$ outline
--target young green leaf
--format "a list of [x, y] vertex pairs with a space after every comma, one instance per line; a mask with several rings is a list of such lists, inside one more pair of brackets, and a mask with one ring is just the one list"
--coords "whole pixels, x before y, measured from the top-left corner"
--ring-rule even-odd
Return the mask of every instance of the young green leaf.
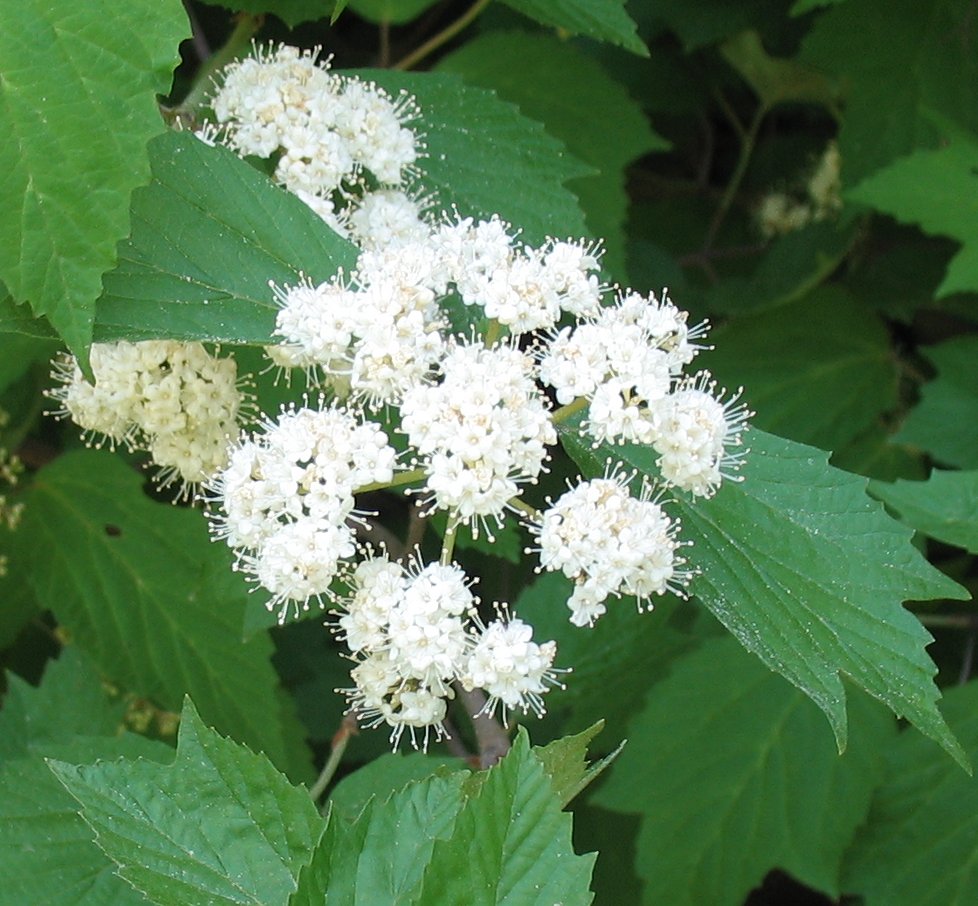
[[[865, 494], [866, 480], [830, 467], [824, 452], [754, 430], [748, 434], [751, 449], [738, 482], [727, 481], [713, 498], [689, 501], [677, 494], [676, 506], [683, 522], [682, 536], [694, 543], [688, 555], [698, 570], [690, 589], [745, 647], [811, 697], [827, 715], [841, 752], [846, 747], [847, 729], [843, 674], [943, 746], [964, 767], [968, 762], [937, 708], [936, 667], [924, 650], [931, 638], [918, 619], [899, 605], [901, 601], [943, 597], [967, 600], [968, 592], [929, 565], [910, 543], [910, 531], [890, 518]], [[608, 456], [618, 459], [646, 474], [656, 475], [655, 454], [651, 449], [633, 446], [595, 448], [568, 430], [563, 444], [587, 474], [602, 475]]]
[[[887, 777], [874, 796], [868, 819], [846, 859], [844, 878], [846, 890], [860, 891], [867, 906], [968, 906], [978, 901], [978, 785], [945, 760], [934, 760], [931, 748], [917, 736], [903, 732], [889, 749]], [[973, 680], [965, 686], [948, 691], [943, 705], [949, 724], [972, 759], [978, 759], [978, 683]]]
[[51, 770], [81, 805], [83, 818], [96, 833], [98, 846], [118, 865], [118, 874], [159, 906], [282, 903], [295, 888], [299, 869], [308, 862], [325, 825], [305, 789], [291, 786], [264, 756], [253, 753], [205, 726], [188, 698], [184, 706], [175, 761], [167, 767], [140, 759], [77, 765], [52, 760]]
[[163, 129], [155, 95], [168, 93], [179, 41], [188, 34], [187, 18], [178, 4], [139, 0], [120, 5], [106, 0], [87, 2], [27, 0], [4, 5], [4, 40], [0, 49], [0, 204], [5, 213], [0, 226], [0, 276], [17, 302], [29, 302], [36, 314], [45, 314], [70, 347], [83, 357], [91, 339], [94, 305], [100, 291], [101, 277], [115, 262], [116, 243], [129, 233], [129, 192], [149, 178], [145, 142]]
[[420, 884], [437, 842], [452, 838], [456, 820], [464, 801], [463, 789], [470, 775], [462, 771], [410, 783], [385, 799], [373, 797], [353, 822], [334, 815], [309, 864], [300, 875], [297, 892], [290, 901], [290, 906], [313, 906], [327, 901], [344, 904], [425, 903], [419, 898]]
[[591, 903], [592, 896], [588, 888], [595, 856], [575, 856], [571, 844], [571, 815], [562, 811], [550, 777], [530, 748], [526, 733], [521, 730], [510, 753], [490, 771], [483, 784], [465, 803], [457, 817], [451, 838], [435, 842], [430, 863], [426, 865], [420, 903], [464, 903], [468, 906], [496, 906], [505, 902], [530, 906], [559, 903], [569, 906]]
[[894, 734], [894, 723], [884, 710], [860, 695], [853, 698], [853, 741], [845, 756], [836, 755], [818, 712], [803, 695], [742, 651], [732, 638], [713, 638], [675, 664], [671, 675], [654, 687], [644, 708], [636, 712], [629, 730], [629, 745], [594, 797], [599, 806], [642, 815], [636, 867], [646, 883], [644, 902], [687, 906], [738, 906], [771, 868], [779, 867], [819, 890], [837, 896], [842, 856], [856, 829], [865, 819], [872, 791], [883, 774], [882, 753]]
[[38, 473], [28, 498], [20, 533], [31, 543], [33, 584], [39, 601], [53, 612], [110, 679], [176, 710], [185, 692], [197, 696], [201, 710], [213, 723], [258, 749], [297, 778], [308, 776], [309, 764], [303, 757], [303, 730], [291, 710], [276, 697], [277, 678], [270, 662], [271, 642], [264, 634], [241, 643], [241, 624], [247, 591], [241, 577], [231, 572], [227, 551], [209, 540], [201, 513], [150, 501], [141, 491], [142, 479], [119, 458], [104, 452], [82, 451], [65, 454]]
[[104, 278], [105, 291], [98, 303], [95, 340], [168, 338], [262, 344], [270, 341], [277, 309], [269, 282], [296, 284], [302, 273], [316, 281], [327, 280], [341, 267], [349, 270], [356, 261], [356, 248], [331, 231], [311, 209], [226, 149], [207, 145], [188, 133], [171, 133], [158, 137], [149, 145], [153, 182], [133, 194], [132, 235], [119, 247], [119, 265]]
[[588, 765], [587, 754], [589, 744], [604, 727], [600, 721], [579, 734], [558, 739], [542, 747], [534, 747], [533, 751], [550, 777], [559, 802], [565, 807], [600, 775], [620, 753], [623, 743], [610, 755], [598, 762]]

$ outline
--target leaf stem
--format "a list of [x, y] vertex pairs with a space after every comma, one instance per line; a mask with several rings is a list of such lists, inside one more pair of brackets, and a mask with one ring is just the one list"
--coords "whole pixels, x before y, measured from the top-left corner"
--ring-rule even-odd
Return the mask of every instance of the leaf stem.
[[489, 0], [478, 0], [461, 16], [396, 63], [392, 68], [396, 70], [408, 70], [413, 68], [433, 52], [453, 38], [473, 21], [488, 6]]
[[480, 689], [466, 690], [456, 683], [459, 699], [470, 715], [479, 749], [479, 766], [484, 769], [494, 766], [509, 751], [511, 744], [508, 732], [496, 719], [488, 714], [485, 710], [487, 700], [484, 691]]
[[341, 761], [350, 737], [356, 734], [357, 730], [356, 719], [351, 715], [346, 715], [331, 742], [331, 753], [317, 779], [309, 789], [310, 798], [315, 802], [322, 796], [332, 779]]

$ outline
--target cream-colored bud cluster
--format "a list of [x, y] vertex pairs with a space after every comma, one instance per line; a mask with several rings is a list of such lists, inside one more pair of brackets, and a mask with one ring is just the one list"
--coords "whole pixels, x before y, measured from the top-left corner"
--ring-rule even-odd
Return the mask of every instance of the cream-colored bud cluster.
[[239, 384], [235, 359], [213, 356], [200, 344], [157, 339], [153, 341], [93, 344], [90, 355], [95, 382], [89, 384], [74, 356], [66, 354], [55, 360], [52, 375], [58, 383], [48, 394], [61, 405], [54, 415], [70, 418], [82, 431], [90, 444], [149, 451], [153, 463], [160, 467], [156, 480], [164, 487], [177, 482], [182, 498], [226, 464], [229, 445], [239, 432], [239, 418], [248, 399]]

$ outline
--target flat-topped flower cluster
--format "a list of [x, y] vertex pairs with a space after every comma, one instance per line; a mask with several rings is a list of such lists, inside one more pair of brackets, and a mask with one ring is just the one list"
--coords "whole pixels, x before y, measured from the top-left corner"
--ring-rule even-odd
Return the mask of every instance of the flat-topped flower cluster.
[[[220, 127], [200, 133], [205, 140], [220, 140], [240, 154], [273, 158], [275, 178], [361, 247], [355, 269], [320, 282], [305, 278], [269, 289], [277, 309], [274, 345], [265, 349], [275, 367], [302, 372], [315, 392], [239, 434], [236, 374], [195, 344], [122, 344], [93, 348], [94, 389], [70, 359], [59, 366], [63, 412], [112, 443], [149, 445], [156, 459], [185, 482], [202, 483], [212, 532], [235, 551], [235, 567], [264, 591], [280, 622], [315, 605], [331, 612], [330, 626], [350, 650], [352, 687], [343, 690], [353, 711], [370, 725], [388, 724], [395, 747], [405, 733], [415, 743], [443, 735], [448, 704], [458, 688], [485, 690], [485, 711], [543, 711], [543, 694], [558, 683], [554, 642], [533, 642], [531, 627], [498, 601], [488, 623], [453, 549], [460, 530], [493, 540], [507, 520], [517, 520], [534, 538], [537, 569], [561, 572], [573, 582], [568, 604], [572, 623], [589, 627], [606, 612], [608, 598], [633, 596], [642, 608], [667, 591], [684, 596], [694, 559], [668, 506], [671, 491], [706, 498], [737, 473], [748, 412], [704, 371], [687, 373], [707, 334], [667, 297], [611, 289], [600, 276], [600, 244], [555, 238], [533, 246], [499, 216], [424, 215], [405, 189], [420, 173], [421, 143], [409, 126], [420, 114], [414, 101], [333, 73], [312, 54], [278, 47], [231, 65], [212, 102]], [[438, 561], [426, 564], [416, 548], [402, 562], [356, 538], [374, 515], [357, 508], [357, 494], [398, 487], [413, 495], [424, 516], [443, 513], [447, 527]], [[558, 499], [527, 501], [558, 447], [559, 428], [613, 453], [616, 445], [637, 444], [654, 450], [659, 476], [638, 476], [610, 458], [604, 477], [573, 481]], [[183, 458], [157, 456], [157, 448], [179, 446]]]

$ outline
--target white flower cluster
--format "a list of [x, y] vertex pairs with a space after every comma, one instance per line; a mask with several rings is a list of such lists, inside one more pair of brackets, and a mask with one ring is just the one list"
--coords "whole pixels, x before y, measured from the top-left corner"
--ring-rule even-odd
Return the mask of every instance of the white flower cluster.
[[372, 422], [363, 422], [352, 411], [320, 401], [319, 408], [284, 409], [277, 421], [266, 421], [254, 436], [243, 438], [230, 455], [228, 465], [207, 484], [208, 495], [221, 505], [210, 513], [212, 531], [236, 551], [238, 567], [271, 594], [268, 610], [278, 609], [281, 623], [290, 608], [307, 610], [311, 600], [322, 604], [343, 561], [355, 555], [356, 545], [351, 517], [356, 519], [354, 493], [370, 484], [386, 485], [393, 479], [396, 455], [385, 433]]
[[274, 178], [298, 196], [338, 232], [369, 244], [409, 235], [420, 226], [420, 205], [406, 190], [422, 152], [421, 141], [408, 125], [418, 114], [413, 100], [405, 93], [394, 99], [376, 85], [329, 71], [329, 59], [319, 60], [319, 50], [305, 51], [284, 45], [254, 48], [254, 55], [228, 65], [211, 103], [221, 129], [202, 132], [200, 136], [225, 143], [240, 155], [276, 159]]
[[[666, 488], [708, 497], [736, 473], [748, 413], [735, 396], [726, 402], [708, 372], [685, 373], [702, 348], [707, 325], [695, 325], [667, 298], [621, 291], [610, 301], [599, 274], [599, 245], [553, 238], [536, 247], [523, 241], [501, 218], [424, 218], [408, 184], [422, 152], [408, 123], [418, 114], [414, 102], [332, 73], [311, 54], [280, 47], [231, 66], [213, 103], [226, 142], [239, 153], [276, 159], [275, 176], [362, 250], [353, 273], [273, 288], [279, 345], [266, 350], [278, 367], [301, 369], [335, 401], [286, 411], [236, 446], [224, 471], [209, 484], [212, 530], [237, 552], [237, 566], [267, 591], [280, 616], [335, 600], [335, 628], [351, 650], [353, 687], [343, 690], [352, 711], [372, 726], [388, 724], [395, 747], [406, 731], [413, 744], [444, 735], [447, 705], [458, 689], [486, 691], [486, 710], [543, 711], [542, 695], [556, 683], [555, 643], [535, 644], [531, 627], [497, 604], [498, 619], [484, 623], [464, 571], [451, 561], [460, 525], [489, 536], [516, 512], [536, 539], [539, 568], [564, 573], [575, 585], [568, 604], [573, 624], [588, 627], [606, 611], [608, 597], [631, 595], [645, 608], [653, 595], [683, 594], [691, 576], [678, 521], [667, 514]], [[398, 485], [419, 496], [425, 514], [446, 512], [447, 529], [439, 563], [403, 565], [356, 543], [356, 492]], [[560, 424], [599, 445], [639, 444], [655, 449], [659, 476], [631, 492], [635, 478], [610, 462], [604, 478], [576, 483], [539, 513], [522, 498], [547, 469]], [[386, 433], [369, 419], [380, 416], [407, 440], [400, 471]], [[350, 594], [333, 593], [338, 576], [349, 584]]]
[[634, 595], [640, 603], [653, 594], [663, 594], [668, 591], [684, 596], [689, 573], [682, 568], [686, 560], [677, 554], [679, 523], [668, 516], [657, 499], [653, 499], [651, 487], [646, 481], [638, 498], [630, 496], [628, 486], [631, 476], [620, 474], [580, 483], [552, 503], [529, 528], [538, 538], [541, 568], [562, 572], [575, 582], [574, 592], [567, 602], [572, 614], [571, 622], [579, 626], [591, 625], [606, 611], [605, 600], [611, 595]]
[[88, 440], [148, 450], [154, 463], [162, 467], [157, 478], [164, 487], [179, 480], [183, 497], [190, 493], [191, 487], [205, 481], [226, 463], [228, 446], [238, 431], [238, 421], [248, 397], [240, 390], [235, 359], [211, 356], [201, 344], [164, 340], [94, 344], [90, 353], [95, 385], [87, 382], [74, 356], [66, 354], [55, 360], [52, 375], [60, 384], [48, 393], [62, 405], [55, 415], [69, 418], [82, 428]]
[[352, 574], [352, 594], [344, 601], [336, 628], [354, 654], [356, 665], [350, 673], [355, 687], [343, 690], [352, 710], [371, 727], [386, 722], [391, 728], [391, 742], [396, 748], [406, 728], [413, 744], [417, 747], [416, 731], [421, 730], [424, 748], [433, 729], [437, 739], [445, 735], [444, 723], [448, 701], [454, 697], [452, 684], [457, 682], [467, 689], [482, 688], [489, 696], [484, 710], [491, 715], [500, 702], [503, 708], [544, 713], [542, 695], [557, 682], [553, 664], [557, 646], [551, 641], [541, 645], [532, 641], [532, 628], [520, 620], [503, 615], [486, 626], [475, 611], [478, 602], [462, 569], [454, 564], [414, 564], [410, 570], [382, 555], [363, 560]]

